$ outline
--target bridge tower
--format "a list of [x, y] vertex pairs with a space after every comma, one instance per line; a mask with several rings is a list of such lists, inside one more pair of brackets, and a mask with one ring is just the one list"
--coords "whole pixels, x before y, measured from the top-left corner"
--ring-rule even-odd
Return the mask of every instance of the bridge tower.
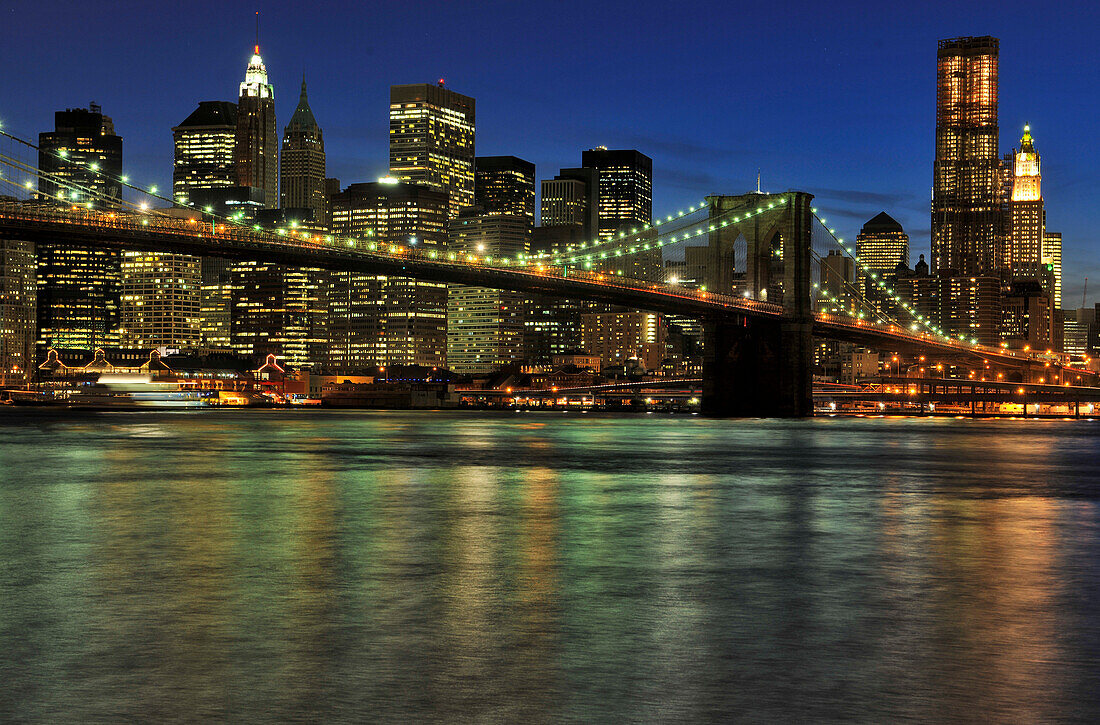
[[[801, 417], [812, 415], [812, 339], [813, 313], [811, 293], [811, 194], [795, 191], [773, 194], [756, 192], [737, 196], [712, 196], [707, 198], [712, 219], [722, 215], [728, 226], [720, 226], [709, 235], [706, 271], [706, 288], [719, 293], [740, 295], [783, 306], [782, 318], [774, 320], [727, 317], [703, 320], [704, 340], [703, 413], [720, 416]], [[739, 267], [740, 248], [746, 251]]]

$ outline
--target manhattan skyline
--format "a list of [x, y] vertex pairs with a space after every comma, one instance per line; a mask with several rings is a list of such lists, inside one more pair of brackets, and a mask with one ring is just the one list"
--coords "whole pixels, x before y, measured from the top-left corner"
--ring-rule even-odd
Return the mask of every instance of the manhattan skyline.
[[[988, 34], [1001, 38], [1000, 152], [1010, 152], [1027, 122], [1043, 155], [1048, 225], [1065, 233], [1065, 307], [1079, 306], [1084, 275], [1100, 282], [1099, 245], [1087, 216], [1100, 187], [1100, 152], [1086, 143], [1097, 89], [1089, 71], [1099, 53], [1085, 41], [1093, 10], [1051, 12], [1033, 20], [1033, 7], [1022, 4], [867, 13], [870, 6], [849, 2], [828, 13], [801, 4], [742, 14], [696, 6], [674, 12], [653, 4], [576, 6], [553, 18], [510, 6], [469, 8], [431, 3], [413, 8], [343, 8], [305, 17], [290, 3], [261, 2], [260, 48], [275, 88], [277, 123], [281, 129], [293, 112], [303, 71], [310, 86], [310, 104], [325, 131], [330, 173], [344, 184], [374, 180], [387, 171], [388, 87], [445, 78], [449, 88], [479, 99], [477, 155], [517, 155], [536, 163], [539, 180], [579, 163], [581, 150], [599, 145], [638, 149], [654, 159], [654, 212], [662, 214], [698, 201], [704, 194], [748, 191], [761, 168], [765, 190], [801, 189], [813, 193], [844, 235], [852, 239], [862, 224], [883, 209], [899, 220], [912, 238], [914, 255], [929, 249], [929, 206], [934, 135], [935, 41], [953, 35]], [[0, 120], [10, 130], [32, 134], [47, 129], [55, 109], [100, 103], [126, 141], [125, 167], [133, 178], [169, 188], [172, 155], [171, 132], [202, 100], [233, 100], [253, 43], [253, 6], [199, 5], [185, 17], [163, 8], [125, 7], [112, 22], [66, 2], [10, 9], [20, 28], [51, 27], [50, 43], [37, 42], [31, 33], [13, 39], [17, 70], [8, 80]]]

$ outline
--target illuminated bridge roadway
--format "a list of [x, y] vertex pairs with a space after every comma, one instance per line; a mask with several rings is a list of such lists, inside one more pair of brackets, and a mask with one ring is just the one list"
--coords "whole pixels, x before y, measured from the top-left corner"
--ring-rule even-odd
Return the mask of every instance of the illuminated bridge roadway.
[[[714, 344], [713, 334], [708, 335], [706, 348], [723, 350], [731, 361], [744, 349], [727, 374], [715, 373], [716, 360], [704, 367], [703, 409], [716, 414], [809, 415], [812, 409], [808, 344], [802, 344], [796, 354], [788, 354], [787, 326], [811, 327], [813, 337], [842, 340], [881, 350], [917, 354], [1022, 372], [1025, 377], [1062, 366], [1059, 360], [948, 340], [886, 324], [810, 312], [808, 276], [805, 272], [806, 311], [800, 319], [792, 318], [791, 309], [764, 301], [627, 278], [599, 272], [427, 250], [300, 234], [276, 234], [247, 227], [162, 216], [156, 213], [106, 211], [16, 201], [0, 203], [0, 238], [8, 239], [263, 261], [282, 265], [396, 276], [606, 302], [657, 312], [699, 318], [705, 330], [718, 328], [726, 344]], [[788, 365], [785, 359], [797, 359], [787, 380], [771, 377], [771, 367]], [[787, 401], [775, 406], [767, 402], [773, 393]], [[760, 334], [761, 329], [781, 332]]]

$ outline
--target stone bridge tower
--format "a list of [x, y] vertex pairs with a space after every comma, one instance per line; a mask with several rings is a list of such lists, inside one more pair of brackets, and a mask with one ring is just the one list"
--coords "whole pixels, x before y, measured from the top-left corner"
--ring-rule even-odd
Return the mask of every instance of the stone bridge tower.
[[[811, 293], [812, 246], [811, 241], [811, 193], [791, 191], [777, 194], [753, 193], [737, 196], [712, 196], [707, 198], [712, 220], [720, 216], [727, 226], [720, 226], [709, 235], [706, 271], [706, 288], [719, 293], [741, 295], [783, 306], [782, 318], [770, 320], [733, 316], [704, 320], [704, 361], [703, 412], [713, 415], [730, 416], [802, 417], [812, 415], [812, 339], [813, 313]], [[744, 249], [743, 269], [737, 268], [738, 250]]]

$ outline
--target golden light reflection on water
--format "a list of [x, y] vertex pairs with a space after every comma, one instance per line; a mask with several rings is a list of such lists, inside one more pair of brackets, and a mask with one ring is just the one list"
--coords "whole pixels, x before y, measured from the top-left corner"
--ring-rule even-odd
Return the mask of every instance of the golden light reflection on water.
[[[1063, 458], [1082, 448], [1032, 429], [997, 428], [1002, 437], [883, 421], [803, 426], [619, 419], [513, 423], [500, 417], [388, 415], [338, 417], [227, 416], [30, 428], [14, 432], [0, 457], [9, 474], [0, 487], [0, 648], [7, 695], [0, 696], [0, 720], [195, 718], [261, 721], [312, 714], [332, 719], [462, 720], [625, 719], [706, 720], [747, 712], [772, 718], [965, 720], [977, 711], [998, 720], [1042, 721], [1082, 714], [1077, 693], [1096, 662], [1093, 632], [1065, 635], [1091, 621], [1091, 601], [1075, 583], [1095, 576], [1080, 553], [1097, 531], [1095, 508], [1058, 493]], [[1051, 472], [1049, 480], [1033, 477], [1039, 464]]]

